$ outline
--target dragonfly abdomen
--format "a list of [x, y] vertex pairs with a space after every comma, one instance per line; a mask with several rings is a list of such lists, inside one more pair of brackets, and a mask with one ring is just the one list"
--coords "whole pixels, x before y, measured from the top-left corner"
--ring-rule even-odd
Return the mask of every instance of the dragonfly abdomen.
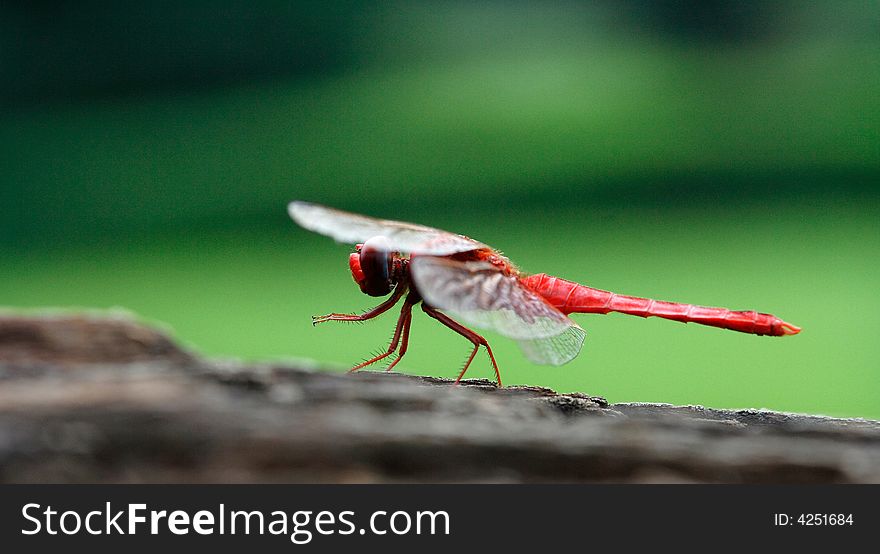
[[576, 313], [595, 313], [604, 314], [615, 312], [644, 317], [657, 317], [687, 323], [695, 323], [758, 335], [782, 336], [801, 332], [799, 328], [772, 315], [753, 311], [735, 311], [724, 308], [698, 306], [616, 294], [608, 291], [593, 288], [545, 274], [538, 274], [522, 279], [523, 283], [565, 314]]

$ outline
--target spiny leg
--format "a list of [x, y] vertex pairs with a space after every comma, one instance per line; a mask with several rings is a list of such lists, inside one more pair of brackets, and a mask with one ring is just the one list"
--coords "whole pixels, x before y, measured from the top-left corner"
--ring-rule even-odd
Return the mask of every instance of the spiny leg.
[[386, 312], [396, 304], [407, 290], [405, 286], [398, 286], [390, 297], [379, 305], [361, 314], [347, 314], [333, 313], [321, 316], [312, 316], [312, 323], [315, 325], [328, 321], [337, 321], [360, 322], [374, 318]]
[[409, 295], [405, 301], [402, 307], [400, 315], [397, 322], [392, 340], [386, 352], [379, 354], [353, 367], [349, 372], [353, 372], [375, 363], [389, 356], [396, 350], [401, 338], [401, 333], [405, 328], [408, 333], [408, 323], [411, 319], [411, 312], [413, 304], [410, 300], [413, 295]]
[[425, 313], [459, 334], [466, 338], [474, 344], [474, 348], [457, 378], [454, 384], [459, 384], [462, 378], [479, 349], [480, 345], [485, 346], [493, 366], [499, 387], [502, 386], [499, 369], [490, 346], [484, 337], [467, 328], [430, 306], [423, 304], [422, 308]]
[[400, 361], [407, 351], [409, 335], [412, 317], [411, 311], [411, 307], [414, 303], [410, 303], [410, 297], [408, 297], [406, 301], [410, 306], [410, 310], [407, 314], [407, 318], [404, 324], [400, 348], [398, 355], [387, 367], [385, 371], [391, 371], [394, 366]]

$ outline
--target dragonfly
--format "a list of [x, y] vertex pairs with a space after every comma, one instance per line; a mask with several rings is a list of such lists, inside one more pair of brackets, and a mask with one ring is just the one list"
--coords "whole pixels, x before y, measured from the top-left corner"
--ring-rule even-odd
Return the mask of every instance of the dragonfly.
[[498, 385], [502, 386], [500, 371], [493, 351], [486, 339], [464, 324], [494, 331], [517, 342], [526, 358], [537, 364], [558, 366], [575, 359], [582, 347], [587, 333], [568, 315], [574, 313], [605, 314], [613, 312], [643, 317], [656, 317], [686, 323], [695, 323], [756, 335], [781, 336], [798, 334], [802, 329], [770, 314], [655, 300], [612, 293], [543, 273], [527, 275], [499, 251], [469, 237], [418, 224], [375, 218], [303, 201], [293, 201], [288, 206], [289, 216], [303, 228], [355, 246], [355, 251], [349, 254], [349, 269], [361, 292], [373, 297], [388, 297], [377, 306], [362, 313], [334, 313], [312, 317], [313, 325], [330, 321], [362, 322], [374, 319], [403, 301], [390, 344], [386, 349], [351, 368], [353, 372], [394, 356], [385, 370], [392, 370], [407, 353], [413, 310], [418, 304], [423, 312], [472, 343], [473, 348], [455, 382], [461, 381], [482, 346], [488, 354]]

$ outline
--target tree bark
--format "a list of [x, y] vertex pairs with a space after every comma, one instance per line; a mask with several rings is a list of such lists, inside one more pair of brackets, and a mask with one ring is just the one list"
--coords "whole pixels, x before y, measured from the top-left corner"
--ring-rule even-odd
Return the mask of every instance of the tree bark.
[[580, 393], [562, 394], [541, 387], [497, 387], [487, 380], [468, 380], [458, 387], [443, 379], [379, 372], [334, 374], [292, 364], [250, 364], [204, 359], [177, 346], [166, 334], [120, 316], [80, 315], [0, 316], [0, 482], [594, 482], [851, 483], [880, 482], [880, 422], [753, 410], [732, 410], [639, 403], [608, 404], [603, 398]]

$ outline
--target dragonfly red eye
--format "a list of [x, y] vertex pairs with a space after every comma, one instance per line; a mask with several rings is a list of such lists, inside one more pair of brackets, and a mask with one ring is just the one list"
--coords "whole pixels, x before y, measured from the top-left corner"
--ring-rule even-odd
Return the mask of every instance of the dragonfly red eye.
[[360, 256], [359, 252], [355, 252], [350, 254], [349, 259], [350, 270], [355, 281], [360, 286], [364, 282], [365, 278], [362, 270], [360, 264]]
[[353, 276], [363, 292], [371, 296], [384, 296], [390, 293], [392, 288], [391, 271], [392, 253], [387, 241], [383, 236], [377, 236], [368, 240], [360, 247], [359, 251], [350, 255], [349, 264]]

